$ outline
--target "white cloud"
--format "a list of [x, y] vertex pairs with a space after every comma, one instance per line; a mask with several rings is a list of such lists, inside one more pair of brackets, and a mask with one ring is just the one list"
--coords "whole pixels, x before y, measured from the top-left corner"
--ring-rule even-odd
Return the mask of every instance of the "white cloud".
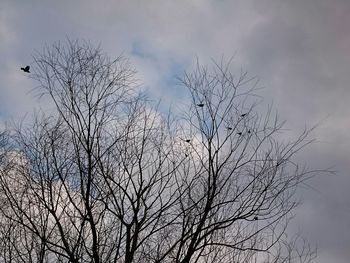
[[[235, 54], [233, 69], [241, 67], [261, 78], [261, 85], [268, 87], [260, 93], [269, 101], [273, 100], [282, 117], [290, 121], [288, 128], [299, 128], [309, 123], [313, 124], [329, 116], [316, 132], [317, 139], [328, 142], [305, 157], [309, 163], [322, 163], [317, 158], [322, 158], [330, 163], [341, 163], [337, 170], [343, 174], [348, 174], [350, 168], [346, 165], [348, 153], [350, 105], [348, 101], [350, 97], [349, 81], [350, 55], [349, 49], [350, 37], [348, 30], [350, 23], [350, 2], [346, 0], [294, 1], [261, 0], [213, 1], [209, 0], [177, 1], [111, 1], [9, 1], [3, 2], [0, 11], [0, 49], [2, 53], [0, 79], [0, 119], [4, 113], [19, 117], [38, 103], [26, 93], [34, 86], [18, 69], [25, 63], [30, 63], [32, 50], [40, 50], [44, 44], [70, 37], [84, 38], [101, 45], [108, 54], [115, 57], [122, 52], [131, 59], [139, 72], [138, 76], [143, 84], [148, 88], [153, 98], [162, 97], [167, 104], [178, 103], [180, 109], [184, 99], [184, 91], [174, 84], [172, 80], [174, 75], [190, 67], [197, 55], [203, 63], [209, 62], [211, 58], [220, 59], [222, 55], [231, 56]], [[325, 242], [331, 247], [338, 237], [329, 233]], [[334, 182], [337, 187], [342, 189], [347, 181], [341, 177]], [[325, 221], [326, 210], [320, 212], [320, 223], [314, 226], [323, 226]], [[327, 190], [328, 184], [322, 181], [319, 186], [321, 191]], [[349, 195], [344, 191], [339, 199], [349, 200]], [[333, 255], [332, 262], [348, 262], [334, 259]], [[338, 253], [346, 255], [345, 249]], [[335, 230], [341, 226], [332, 225]]]

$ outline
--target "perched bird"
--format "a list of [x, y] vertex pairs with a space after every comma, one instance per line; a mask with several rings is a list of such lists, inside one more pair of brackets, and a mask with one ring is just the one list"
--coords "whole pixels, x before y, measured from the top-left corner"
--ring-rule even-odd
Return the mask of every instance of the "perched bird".
[[252, 133], [251, 132], [251, 130], [248, 130], [248, 134]]
[[204, 107], [204, 104], [202, 103], [197, 104], [198, 107]]
[[190, 139], [186, 139], [185, 142], [189, 143], [191, 140]]
[[23, 68], [22, 66], [21, 69], [22, 70], [27, 73], [30, 73], [29, 69], [30, 71], [30, 66], [27, 66]]
[[255, 215], [254, 220], [258, 220], [258, 216], [256, 216]]
[[239, 132], [236, 134], [241, 135], [242, 135], [242, 132]]
[[232, 127], [227, 127], [228, 130], [232, 130]]
[[248, 114], [246, 113], [242, 114], [241, 113], [241, 117], [244, 117]]

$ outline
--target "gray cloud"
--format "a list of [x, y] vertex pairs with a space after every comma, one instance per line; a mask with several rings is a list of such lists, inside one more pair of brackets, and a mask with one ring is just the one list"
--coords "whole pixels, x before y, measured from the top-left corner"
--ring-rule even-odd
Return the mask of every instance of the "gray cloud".
[[36, 85], [19, 71], [19, 67], [32, 61], [31, 55], [34, 50], [40, 50], [44, 44], [70, 37], [87, 39], [98, 44], [112, 56], [117, 56], [122, 52], [131, 59], [143, 84], [154, 97], [162, 97], [166, 103], [176, 103], [184, 99], [184, 93], [173, 80], [174, 76], [191, 67], [196, 55], [204, 62], [209, 62], [211, 58], [220, 59], [223, 54], [229, 57], [235, 54], [232, 70], [242, 67], [260, 78], [260, 85], [267, 87], [260, 93], [269, 102], [273, 101], [282, 118], [288, 120], [287, 128], [298, 131], [306, 125], [312, 125], [324, 120], [313, 135], [320, 141], [301, 155], [300, 159], [316, 167], [325, 167], [335, 165], [339, 175], [333, 176], [320, 176], [311, 182], [315, 190], [307, 188], [303, 191], [305, 202], [297, 214], [295, 228], [300, 228], [309, 237], [311, 242], [318, 243], [320, 248], [318, 262], [349, 262], [350, 230], [348, 226], [350, 219], [349, 165], [350, 133], [349, 75], [350, 61], [350, 2], [346, 0], [294, 1], [261, 0], [237, 1], [212, 1], [208, 0], [178, 1], [33, 1], [3, 1], [0, 11], [0, 50], [2, 57], [0, 63], [0, 119], [6, 119], [10, 116], [17, 118], [32, 109], [38, 102], [27, 92]]

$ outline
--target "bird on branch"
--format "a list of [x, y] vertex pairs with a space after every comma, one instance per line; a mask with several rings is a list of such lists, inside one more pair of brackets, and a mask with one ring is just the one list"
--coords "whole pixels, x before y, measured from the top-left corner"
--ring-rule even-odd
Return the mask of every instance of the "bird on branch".
[[202, 108], [203, 106], [204, 108], [204, 104], [203, 103], [199, 103], [198, 105], [197, 103], [197, 106]]

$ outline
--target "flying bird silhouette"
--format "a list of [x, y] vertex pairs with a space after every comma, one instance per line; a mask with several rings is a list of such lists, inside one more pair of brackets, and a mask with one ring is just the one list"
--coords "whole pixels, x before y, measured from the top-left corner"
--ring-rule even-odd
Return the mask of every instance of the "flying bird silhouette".
[[22, 68], [24, 67], [21, 67], [21, 70], [27, 73], [30, 73], [29, 69], [30, 71], [30, 66], [25, 66], [27, 67]]
[[198, 107], [204, 107], [204, 104], [202, 103], [197, 104]]

